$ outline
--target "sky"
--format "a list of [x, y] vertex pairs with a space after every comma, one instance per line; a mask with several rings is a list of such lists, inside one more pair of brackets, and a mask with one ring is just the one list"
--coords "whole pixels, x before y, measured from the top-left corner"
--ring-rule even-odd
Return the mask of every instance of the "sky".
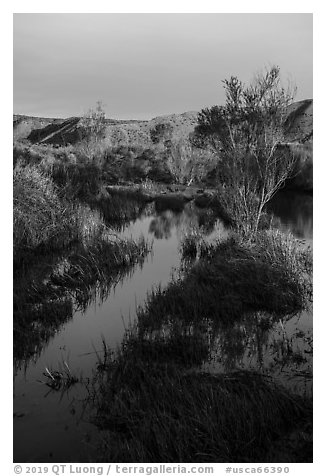
[[247, 84], [256, 73], [275, 64], [280, 67], [284, 85], [289, 80], [295, 83], [298, 89], [296, 100], [312, 98], [313, 68], [312, 44], [313, 38], [312, 13], [260, 13], [224, 14], [220, 13], [184, 14], [146, 14], [126, 14], [103, 13], [97, 14], [15, 13], [14, 17], [13, 34], [13, 65], [14, 113], [47, 117], [66, 117], [82, 115], [98, 101], [102, 101], [107, 117], [121, 119], [149, 119], [159, 115], [195, 111], [225, 102], [222, 80], [234, 74]]

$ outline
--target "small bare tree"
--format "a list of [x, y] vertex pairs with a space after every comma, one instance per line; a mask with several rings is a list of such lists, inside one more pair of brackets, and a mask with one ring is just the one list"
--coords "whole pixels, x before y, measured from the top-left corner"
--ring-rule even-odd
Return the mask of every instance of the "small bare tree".
[[177, 141], [172, 142], [167, 151], [167, 165], [171, 174], [176, 182], [182, 184], [189, 186], [194, 182], [202, 180], [209, 170], [214, 160], [214, 157], [208, 149], [202, 149], [194, 147], [188, 139], [180, 139]]
[[289, 147], [286, 146], [285, 129], [288, 107], [294, 99], [295, 88], [290, 86], [285, 89], [281, 84], [279, 68], [274, 66], [264, 74], [258, 74], [250, 85], [246, 86], [236, 77], [223, 81], [226, 94], [226, 102], [224, 106], [215, 106], [209, 109], [202, 110], [198, 118], [197, 134], [205, 139], [209, 138], [210, 145], [214, 147], [218, 159], [217, 172], [218, 186], [222, 203], [239, 229], [247, 234], [253, 234], [257, 232], [264, 208], [274, 195], [283, 185], [286, 179], [290, 177], [293, 172], [296, 160]]
[[94, 158], [99, 151], [102, 142], [105, 137], [106, 127], [106, 123], [105, 112], [102, 104], [99, 100], [94, 109], [90, 109], [80, 120], [78, 126], [79, 135], [80, 139], [80, 146], [87, 159], [90, 160], [94, 159]]

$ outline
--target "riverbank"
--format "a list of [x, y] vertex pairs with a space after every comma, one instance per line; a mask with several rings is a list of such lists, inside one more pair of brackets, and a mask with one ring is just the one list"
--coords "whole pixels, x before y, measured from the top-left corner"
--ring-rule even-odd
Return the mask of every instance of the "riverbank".
[[[267, 346], [267, 336], [275, 331], [275, 326], [280, 320], [284, 323], [299, 312], [309, 307], [312, 290], [312, 257], [310, 251], [301, 249], [291, 235], [268, 231], [260, 234], [254, 243], [246, 243], [234, 236], [222, 242], [203, 247], [194, 254], [192, 244], [186, 243], [182, 250], [184, 258], [190, 259], [179, 276], [165, 288], [154, 290], [137, 314], [137, 322], [129, 331], [116, 354], [106, 351], [94, 384], [94, 400], [96, 408], [96, 423], [103, 432], [103, 446], [100, 457], [107, 461], [137, 462], [226, 462], [233, 463], [246, 461], [265, 462], [312, 462], [312, 395], [303, 393], [312, 380], [304, 359], [305, 349], [300, 353], [293, 347], [272, 365], [260, 346]], [[274, 381], [279, 367], [296, 369], [301, 357], [302, 375], [301, 395]], [[244, 337], [249, 334], [254, 340], [256, 363], [248, 365], [240, 372], [236, 364], [248, 349]], [[218, 365], [212, 366], [209, 373], [204, 370], [206, 363], [215, 359]], [[285, 442], [290, 434], [295, 444]]]
[[[264, 366], [281, 351], [280, 361], [275, 361], [274, 369], [285, 368], [294, 375], [304, 371], [308, 381], [310, 364], [303, 361], [306, 350], [311, 351], [309, 339], [299, 353], [295, 347], [309, 337], [306, 331], [300, 338], [298, 330], [292, 331], [290, 341], [283, 330], [282, 339], [277, 339], [279, 330], [278, 321], [285, 312], [297, 312], [301, 305], [295, 295], [301, 284], [292, 279], [292, 274], [282, 274], [279, 266], [271, 266], [275, 259], [262, 241], [260, 250], [243, 246], [240, 241], [227, 241], [216, 211], [198, 205], [198, 197], [205, 197], [205, 193], [192, 190], [189, 201], [180, 196], [181, 189], [152, 194], [144, 199], [140, 192], [128, 188], [123, 192], [118, 188], [107, 190], [107, 197], [89, 205], [91, 210], [97, 210], [106, 225], [114, 216], [112, 232], [122, 238], [137, 241], [143, 234], [147, 243], [153, 239], [153, 257], [143, 258], [124, 280], [119, 274], [107, 293], [101, 291], [100, 281], [92, 281], [88, 287], [91, 300], [78, 300], [79, 308], [70, 309], [65, 321], [53, 321], [52, 332], [39, 347], [44, 349], [41, 357], [34, 356], [37, 362], [25, 375], [19, 370], [16, 384], [18, 407], [15, 414], [28, 413], [30, 407], [24, 395], [41, 400], [48, 428], [55, 426], [53, 435], [60, 435], [60, 439], [76, 446], [80, 433], [72, 429], [72, 419], [69, 415], [69, 396], [35, 383], [47, 367], [53, 370], [58, 369], [58, 361], [67, 360], [73, 373], [79, 375], [80, 368], [84, 376], [91, 379], [92, 370], [100, 370], [94, 388], [104, 385], [96, 394], [95, 404], [90, 411], [103, 410], [96, 422], [103, 430], [100, 434], [104, 446], [94, 457], [96, 461], [113, 459], [124, 454], [127, 445], [133, 445], [133, 454], [140, 456], [140, 440], [129, 435], [130, 420], [140, 432], [141, 441], [153, 442], [150, 427], [139, 416], [159, 418], [155, 432], [162, 455], [166, 455], [165, 437], [172, 429], [184, 439], [189, 431], [192, 449], [196, 440], [209, 445], [211, 430], [207, 434], [196, 418], [188, 418], [186, 409], [181, 403], [177, 413], [186, 420], [183, 429], [179, 427], [171, 404], [158, 400], [158, 407], [143, 407], [152, 394], [161, 389], [174, 397], [174, 387], [183, 392], [192, 403], [192, 414], [203, 402], [209, 420], [221, 423], [222, 413], [213, 415], [213, 403], [220, 405], [223, 393], [230, 399], [237, 398], [237, 412], [242, 406], [259, 415], [260, 403], [252, 398], [249, 388], [255, 384], [258, 392], [267, 393], [280, 404], [278, 418], [265, 440], [272, 442], [269, 448], [260, 440], [261, 448], [256, 451], [252, 446], [245, 457], [277, 461], [275, 449], [284, 451], [284, 462], [302, 459], [309, 461], [311, 450], [310, 414], [311, 398], [283, 386], [287, 376], [280, 382], [265, 378], [259, 367], [246, 367], [249, 353], [259, 365], [260, 353], [264, 347]], [[115, 349], [121, 342], [124, 330], [137, 323], [143, 324], [123, 342], [121, 349], [126, 381], [120, 379], [121, 368], [116, 367], [117, 361], [105, 361], [101, 340], [103, 336], [110, 348]], [[50, 274], [64, 286], [71, 281], [71, 270], [80, 271], [84, 259], [78, 256], [76, 269], [61, 258]], [[106, 385], [113, 370], [117, 379], [114, 392], [125, 395], [122, 400], [131, 411], [123, 414], [116, 405], [111, 410], [105, 407], [111, 387]], [[67, 456], [52, 438], [42, 444], [42, 461], [51, 461], [46, 448], [63, 461]], [[46, 321], [34, 319], [39, 306], [35, 305], [30, 323], [34, 330], [40, 329], [42, 336], [46, 335]], [[23, 428], [35, 419], [39, 418], [35, 408], [29, 417], [16, 418], [16, 427]], [[35, 444], [22, 441], [17, 454], [26, 454], [28, 448], [33, 449], [34, 459], [38, 460]], [[292, 415], [291, 433], [287, 433], [277, 422]], [[231, 366], [245, 366], [246, 373], [229, 377]], [[218, 453], [211, 452], [207, 460], [230, 457], [218, 447]], [[238, 440], [243, 456], [245, 449], [240, 444], [241, 436], [230, 432], [223, 441], [226, 446], [228, 438]], [[77, 399], [86, 394], [75, 385], [69, 390]], [[198, 382], [213, 395], [211, 400], [198, 391]], [[208, 246], [197, 245], [193, 233], [200, 238], [199, 243], [206, 243], [203, 229], [209, 234]], [[251, 423], [257, 432], [264, 427], [258, 416]], [[51, 391], [49, 399], [53, 408], [49, 407], [42, 394], [42, 389]], [[132, 375], [139, 386], [131, 391], [127, 384]], [[190, 448], [180, 442], [179, 452], [185, 456]], [[51, 296], [47, 301], [47, 312], [51, 311], [55, 302]], [[273, 305], [280, 302], [274, 319], [270, 315]], [[233, 427], [237, 427], [230, 407], [229, 419]], [[194, 457], [200, 462], [205, 457], [197, 451]], [[148, 378], [146, 388], [142, 387], [144, 371]], [[211, 380], [211, 376], [216, 373], [226, 379]], [[297, 441], [291, 446], [284, 442], [288, 437]], [[217, 310], [216, 326], [212, 328], [213, 313]], [[111, 441], [112, 453], [108, 449], [106, 435]], [[281, 320], [285, 330], [291, 320]], [[43, 415], [37, 429], [42, 434]], [[243, 426], [245, 433], [251, 434], [252, 428]], [[212, 244], [215, 238], [220, 243], [216, 249]], [[57, 405], [60, 397], [67, 408]], [[74, 295], [74, 289], [68, 287], [69, 295]], [[219, 346], [212, 352], [213, 341]], [[243, 289], [242, 279], [249, 284]], [[147, 323], [155, 326], [150, 332]], [[141, 327], [144, 338], [139, 339]], [[70, 429], [64, 430], [68, 420]], [[98, 253], [101, 262], [104, 253]], [[207, 448], [202, 453], [209, 454]]]

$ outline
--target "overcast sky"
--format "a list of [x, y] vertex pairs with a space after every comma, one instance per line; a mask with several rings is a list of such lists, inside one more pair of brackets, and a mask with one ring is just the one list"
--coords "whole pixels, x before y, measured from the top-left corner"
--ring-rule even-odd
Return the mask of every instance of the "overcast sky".
[[297, 99], [312, 98], [312, 14], [214, 14], [33, 14], [14, 14], [14, 113], [50, 117], [67, 117], [82, 114], [99, 100], [103, 101], [107, 117], [149, 119], [158, 115], [183, 112], [223, 103], [225, 95], [220, 81], [233, 75], [248, 83], [255, 73], [273, 64], [279, 65], [285, 82], [288, 78], [294, 81], [298, 88]]

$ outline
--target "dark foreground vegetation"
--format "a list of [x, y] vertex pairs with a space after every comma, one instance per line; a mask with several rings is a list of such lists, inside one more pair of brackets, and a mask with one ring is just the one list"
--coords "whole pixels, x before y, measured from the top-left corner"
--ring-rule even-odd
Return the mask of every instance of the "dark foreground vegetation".
[[[101, 428], [109, 428], [103, 446], [102, 461], [141, 462], [166, 462], [170, 463], [185, 462], [308, 462], [312, 459], [311, 438], [311, 421], [312, 411], [311, 402], [301, 397], [292, 395], [264, 376], [250, 372], [215, 375], [199, 372], [186, 372], [175, 366], [141, 360], [138, 355], [136, 360], [130, 356], [127, 360], [119, 361], [107, 371], [108, 379], [99, 390], [101, 398], [98, 404], [97, 424]], [[277, 449], [277, 444], [290, 437], [291, 433], [296, 435], [292, 449], [290, 440]]]
[[[267, 333], [279, 319], [286, 319], [309, 304], [311, 297], [311, 257], [307, 251], [298, 248], [293, 237], [267, 232], [261, 234], [254, 245], [231, 238], [226, 242], [203, 248], [197, 262], [187, 263], [182, 275], [165, 289], [154, 291], [143, 308], [139, 310], [137, 325], [127, 334], [118, 354], [106, 352], [94, 385], [94, 399], [97, 407], [96, 422], [101, 429], [105, 429], [103, 460], [130, 462], [235, 462], [312, 461], [312, 402], [310, 397], [296, 395], [273, 381], [273, 368], [267, 373], [257, 366], [263, 373], [251, 370], [228, 373], [228, 360], [224, 362], [224, 372], [216, 374], [206, 373], [200, 366], [211, 359], [220, 342], [238, 347], [241, 355], [241, 328]], [[184, 256], [192, 255], [188, 242], [183, 249]], [[231, 334], [238, 329], [238, 338]]]
[[[62, 323], [71, 318], [76, 310], [84, 310], [95, 298], [106, 299], [111, 288], [142, 261], [151, 248], [144, 240], [123, 240], [118, 234], [124, 225], [144, 214], [172, 209], [177, 215], [188, 202], [200, 210], [201, 225], [185, 237], [180, 250], [183, 260], [179, 273], [165, 289], [153, 289], [138, 312], [136, 320], [117, 351], [104, 347], [93, 382], [90, 401], [95, 414], [94, 421], [103, 432], [103, 443], [98, 460], [114, 462], [312, 462], [312, 393], [296, 393], [276, 378], [277, 367], [303, 362], [287, 342], [287, 354], [267, 368], [262, 351], [268, 340], [268, 333], [278, 321], [283, 324], [299, 312], [309, 308], [312, 298], [312, 251], [301, 246], [294, 237], [271, 228], [267, 205], [275, 194], [297, 174], [303, 147], [296, 151], [286, 144], [286, 129], [295, 118], [285, 114], [293, 98], [292, 92], [280, 86], [278, 68], [273, 68], [247, 88], [236, 77], [225, 82], [227, 104], [202, 111], [198, 118], [198, 126], [188, 138], [176, 142], [168, 125], [157, 125], [150, 133], [152, 149], [139, 145], [109, 146], [105, 140], [106, 123], [100, 106], [79, 124], [79, 141], [72, 145], [54, 146], [17, 142], [14, 147], [14, 350], [17, 367], [38, 353]], [[249, 336], [255, 341], [257, 362], [254, 368], [237, 369], [236, 362], [244, 352], [244, 341]], [[207, 243], [202, 232], [213, 227], [218, 215], [230, 229], [229, 239]], [[208, 371], [205, 365], [213, 361], [218, 355], [218, 366]], [[58, 125], [49, 125], [45, 137], [50, 137]], [[311, 371], [299, 374], [311, 382]]]

